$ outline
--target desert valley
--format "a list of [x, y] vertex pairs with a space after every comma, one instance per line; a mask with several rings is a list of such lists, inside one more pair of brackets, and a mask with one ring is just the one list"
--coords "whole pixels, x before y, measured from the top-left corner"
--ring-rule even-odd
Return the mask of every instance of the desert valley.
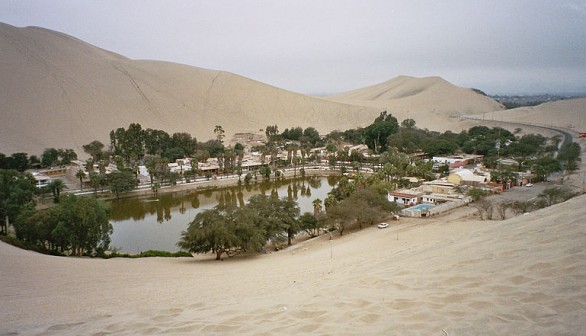
[[482, 220], [473, 206], [465, 206], [432, 218], [402, 218], [383, 231], [374, 226], [342, 236], [321, 235], [274, 253], [244, 255], [217, 261], [208, 255], [178, 258], [103, 259], [48, 256], [0, 242], [0, 335], [157, 335], [161, 334], [208, 335], [272, 335], [276, 334], [335, 335], [586, 335], [586, 251], [585, 140], [578, 135], [586, 130], [586, 98], [553, 101], [536, 106], [510, 109], [475, 89], [458, 87], [439, 77], [397, 77], [386, 82], [327, 97], [308, 96], [274, 87], [236, 74], [159, 61], [132, 60], [61, 33], [37, 27], [19, 28], [0, 22], [0, 152], [40, 154], [46, 147], [71, 148], [82, 156], [83, 146], [96, 139], [109, 145], [109, 131], [134, 123], [168, 132], [188, 132], [202, 142], [214, 138], [214, 128], [221, 124], [229, 142], [237, 132], [264, 136], [267, 126], [314, 128], [322, 134], [368, 126], [385, 110], [400, 121], [413, 118], [418, 128], [458, 133], [474, 126], [498, 127], [551, 137], [568, 134], [581, 146], [582, 159], [576, 170], [559, 181], [579, 195], [563, 203], [500, 220]]

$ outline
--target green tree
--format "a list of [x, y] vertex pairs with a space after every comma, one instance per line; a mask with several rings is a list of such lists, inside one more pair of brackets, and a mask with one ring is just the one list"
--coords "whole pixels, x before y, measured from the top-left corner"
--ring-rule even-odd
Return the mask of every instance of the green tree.
[[416, 123], [415, 120], [409, 118], [407, 119], [406, 119], [401, 122], [401, 126], [407, 129], [411, 129], [415, 128]]
[[341, 237], [347, 230], [352, 228], [357, 225], [355, 214], [355, 209], [349, 207], [341, 203], [340, 203], [326, 207], [327, 211], [327, 219], [331, 226], [337, 230]]
[[34, 207], [33, 197], [36, 190], [36, 182], [34, 178], [31, 174], [19, 172], [15, 170], [8, 170], [0, 169], [0, 234], [7, 234], [8, 224], [15, 220], [20, 213], [28, 206]]
[[321, 210], [322, 200], [319, 198], [317, 198], [312, 201], [313, 209], [313, 213], [315, 217], [319, 216], [321, 214], [322, 208]]
[[29, 168], [29, 159], [27, 154], [22, 152], [20, 153], [13, 153], [10, 157], [6, 159], [6, 169], [14, 169], [20, 172], [23, 172]]
[[259, 173], [267, 179], [270, 178], [270, 173], [271, 175], [272, 169], [270, 167], [264, 166], [259, 169]]
[[218, 125], [216, 125], [214, 129], [214, 133], [216, 136], [216, 140], [223, 145], [225, 136], [225, 132], [222, 126]]
[[581, 161], [581, 148], [579, 144], [572, 142], [573, 143], [564, 144], [562, 145], [558, 154], [557, 159], [563, 163], [565, 170], [569, 173], [576, 171], [579, 167], [577, 162]]
[[54, 203], [59, 203], [60, 199], [60, 195], [62, 191], [67, 187], [61, 179], [53, 179], [52, 181], [48, 183], [47, 187], [51, 191], [53, 195]]
[[319, 143], [321, 142], [321, 138], [318, 131], [313, 127], [307, 127], [303, 132], [303, 136], [308, 140], [306, 140], [310, 145], [315, 147]]
[[251, 173], [247, 173], [245, 176], [244, 181], [245, 185], [249, 185], [253, 177]]
[[111, 192], [116, 194], [116, 198], [119, 198], [120, 194], [134, 190], [138, 186], [138, 182], [135, 175], [131, 172], [125, 171], [116, 171], [108, 175], [108, 183]]
[[145, 150], [145, 133], [142, 129], [141, 125], [137, 123], [131, 123], [127, 130], [123, 128], [119, 128], [115, 131], [111, 131], [110, 134], [111, 147], [115, 155], [120, 155], [126, 163], [130, 164], [143, 158]]
[[430, 156], [434, 156], [450, 154], [454, 153], [458, 147], [457, 143], [448, 140], [442, 139], [427, 139], [422, 145], [422, 150]]
[[171, 147], [164, 151], [165, 152], [161, 155], [165, 158], [170, 162], [174, 162], [178, 159], [184, 158], [186, 157], [186, 153], [185, 152], [182, 148], [178, 147]]
[[22, 241], [26, 241], [45, 250], [54, 250], [61, 246], [54, 243], [52, 236], [52, 232], [55, 228], [57, 224], [57, 217], [53, 214], [57, 209], [57, 207], [52, 207], [41, 211], [37, 211], [32, 207], [25, 207], [13, 223], [16, 233], [16, 237]]
[[290, 246], [293, 237], [299, 230], [297, 219], [300, 213], [299, 207], [295, 201], [287, 198], [281, 198], [262, 195], [255, 195], [250, 198], [248, 202], [247, 207], [252, 209], [256, 212], [260, 228], [261, 226], [266, 234], [266, 239], [276, 242], [281, 242], [286, 240]]
[[379, 153], [387, 149], [387, 140], [390, 135], [396, 133], [398, 130], [399, 126], [396, 118], [384, 111], [385, 112], [381, 112], [380, 116], [375, 119], [374, 123], [367, 127], [365, 131], [366, 143], [370, 149], [372, 149], [375, 153]]
[[95, 140], [87, 144], [82, 146], [83, 150], [92, 157], [92, 158], [94, 162], [98, 162], [99, 160], [103, 159], [103, 154], [104, 144], [99, 141]]
[[299, 218], [299, 225], [300, 229], [304, 231], [311, 237], [315, 237], [319, 235], [323, 227], [321, 222], [319, 221], [317, 217], [312, 214], [308, 212], [304, 212]]
[[211, 252], [216, 254], [216, 260], [221, 260], [222, 255], [225, 253], [229, 256], [239, 252], [248, 251], [260, 251], [266, 241], [262, 229], [254, 224], [256, 219], [255, 215], [249, 208], [225, 207], [216, 206], [214, 209], [206, 210], [197, 214], [195, 218], [190, 224], [187, 230], [182, 232], [180, 241], [178, 243], [179, 247], [190, 252], [199, 254]]
[[91, 197], [80, 197], [73, 195], [68, 195], [59, 203], [58, 219], [59, 217], [58, 225], [59, 229], [54, 238], [56, 240], [68, 241], [72, 255], [76, 256], [80, 256], [85, 253], [94, 254], [101, 254], [108, 249], [110, 241], [110, 235], [113, 231], [112, 226], [109, 222], [109, 218], [110, 210], [108, 205], [104, 202]]
[[80, 182], [80, 190], [83, 190], [83, 179], [84, 179], [86, 175], [84, 171], [81, 169], [79, 169], [75, 175], [79, 180]]
[[168, 148], [172, 146], [171, 136], [167, 132], [160, 130], [155, 130], [150, 128], [145, 130], [144, 135], [145, 150], [148, 155], [162, 155]]
[[553, 158], [549, 157], [541, 157], [534, 161], [532, 167], [533, 173], [537, 176], [538, 180], [546, 180], [549, 176], [551, 174], [556, 172], [560, 172], [562, 169], [561, 165], [559, 161]]
[[265, 130], [265, 134], [267, 138], [268, 141], [275, 141], [277, 136], [279, 135], [278, 127], [277, 125], [273, 125], [271, 126], [267, 126]]
[[48, 148], [43, 151], [43, 152], [41, 156], [41, 162], [43, 167], [50, 167], [58, 164], [59, 162], [59, 154], [57, 149], [53, 148]]
[[63, 165], [67, 165], [71, 163], [71, 161], [76, 160], [77, 160], [77, 155], [74, 150], [70, 149], [60, 149], [58, 150], [59, 164]]
[[407, 153], [414, 153], [422, 148], [423, 143], [427, 137], [426, 133], [425, 131], [413, 128], [402, 128], [396, 133], [391, 135], [387, 140], [388, 146], [397, 148], [399, 151]]
[[486, 191], [483, 190], [479, 188], [473, 188], [469, 190], [467, 194], [471, 197], [474, 202], [477, 202], [481, 200], [487, 195]]
[[197, 148], [197, 140], [188, 133], [184, 132], [173, 133], [171, 141], [174, 148], [179, 148], [183, 151], [184, 155], [189, 157], [193, 155]]
[[546, 206], [550, 206], [569, 199], [572, 195], [571, 191], [567, 188], [556, 187], [552, 187], [543, 190], [538, 196], [546, 201]]
[[89, 174], [89, 182], [90, 186], [94, 189], [94, 194], [97, 194], [97, 191], [98, 189], [102, 184], [101, 180], [104, 179], [104, 176], [96, 173], [94, 172], [93, 172]]

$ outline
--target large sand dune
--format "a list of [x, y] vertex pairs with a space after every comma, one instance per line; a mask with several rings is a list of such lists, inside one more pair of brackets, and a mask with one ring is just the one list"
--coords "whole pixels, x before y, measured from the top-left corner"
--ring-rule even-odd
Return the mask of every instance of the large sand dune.
[[422, 78], [400, 77], [382, 84], [325, 99], [297, 94], [230, 73], [158, 61], [137, 61], [100, 49], [70, 36], [41, 28], [18, 28], [0, 22], [0, 152], [7, 154], [22, 152], [39, 155], [46, 147], [73, 148], [80, 155], [84, 155], [81, 146], [97, 139], [108, 145], [110, 131], [137, 121], [144, 128], [163, 129], [169, 133], [188, 132], [203, 141], [212, 138], [215, 125], [220, 125], [225, 129], [229, 139], [235, 132], [261, 132], [269, 125], [278, 125], [281, 130], [296, 126], [307, 127], [312, 126], [324, 134], [334, 130], [352, 129], [370, 124], [381, 111], [388, 110], [401, 121], [406, 118], [414, 118], [419, 126], [439, 130], [453, 129], [457, 131], [469, 128], [470, 122], [446, 118], [450, 116], [482, 113], [501, 109], [496, 102], [471, 90], [459, 88], [439, 78]]
[[169, 133], [188, 132], [204, 141], [212, 138], [214, 125], [221, 125], [229, 136], [236, 132], [256, 132], [276, 123], [282, 129], [295, 126], [307, 127], [312, 126], [324, 133], [336, 129], [346, 129], [369, 124], [380, 113], [375, 108], [346, 105], [290, 92], [230, 73], [156, 61], [134, 61], [95, 47], [69, 36], [40, 28], [17, 28], [0, 23], [0, 103], [0, 152], [9, 153], [21, 151], [39, 155], [46, 147], [71, 148], [82, 154], [81, 146], [97, 139], [107, 144], [110, 131], [137, 121], [145, 128], [163, 129]]
[[74, 259], [40, 255], [0, 243], [0, 334], [84, 335], [95, 334], [164, 334], [261, 335], [290, 334], [333, 335], [444, 335], [442, 328], [450, 335], [585, 335], [586, 329], [586, 227], [584, 223], [586, 195], [562, 204], [504, 221], [479, 221], [454, 218], [455, 214], [429, 220], [403, 220], [385, 230], [369, 229], [330, 241], [325, 236], [276, 253], [214, 261], [212, 256], [175, 259]]
[[375, 85], [328, 97], [331, 101], [362, 106], [368, 106], [389, 111], [393, 115], [400, 121], [409, 118], [414, 119], [419, 127], [442, 131], [448, 130], [457, 131], [468, 128], [472, 125], [467, 121], [454, 118], [460, 116], [503, 110], [503, 106], [494, 100], [471, 89], [458, 87], [439, 77], [416, 78], [407, 76], [401, 76], [391, 80]]

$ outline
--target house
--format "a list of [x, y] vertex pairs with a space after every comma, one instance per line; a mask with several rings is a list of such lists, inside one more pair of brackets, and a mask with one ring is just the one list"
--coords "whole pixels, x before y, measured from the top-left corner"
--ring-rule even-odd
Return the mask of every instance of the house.
[[41, 188], [45, 187], [51, 182], [51, 178], [48, 176], [44, 174], [36, 172], [33, 172], [32, 174], [35, 179], [37, 188]]
[[263, 163], [257, 160], [255, 160], [251, 158], [246, 158], [246, 157], [242, 160], [241, 165], [243, 171], [252, 171], [260, 169], [261, 166], [268, 166], [268, 163], [263, 164]]
[[454, 192], [456, 186], [454, 183], [450, 183], [446, 181], [442, 181], [436, 180], [437, 181], [433, 181], [423, 182], [423, 183], [421, 187], [423, 192], [427, 193], [440, 194], [450, 194]]
[[435, 156], [431, 159], [434, 163], [443, 164], [447, 164], [451, 169], [482, 162], [483, 155], [463, 154], [465, 155], [457, 155], [441, 157], [442, 156]]
[[411, 191], [393, 191], [388, 193], [388, 201], [390, 202], [394, 202], [399, 204], [408, 205], [413, 205], [418, 203], [421, 193], [415, 193]]
[[63, 166], [59, 167], [53, 167], [46, 169], [42, 169], [37, 172], [44, 175], [50, 177], [65, 176], [67, 172], [68, 168], [66, 166]]
[[477, 174], [472, 171], [468, 169], [458, 169], [448, 175], [447, 182], [452, 183], [456, 185], [462, 185], [479, 186], [490, 181], [490, 173], [486, 172], [481, 174]]
[[204, 173], [204, 174], [209, 173], [214, 174], [219, 172], [220, 167], [217, 158], [210, 158], [205, 162], [199, 162], [197, 163], [198, 167], [198, 170]]

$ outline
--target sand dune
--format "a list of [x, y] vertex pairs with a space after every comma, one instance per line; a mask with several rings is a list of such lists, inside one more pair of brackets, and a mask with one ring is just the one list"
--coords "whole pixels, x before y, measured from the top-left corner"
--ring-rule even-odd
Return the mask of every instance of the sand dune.
[[0, 141], [0, 152], [9, 153], [21, 151], [39, 155], [45, 147], [72, 148], [81, 154], [81, 146], [96, 139], [109, 144], [108, 134], [111, 130], [137, 122], [145, 128], [163, 129], [169, 133], [188, 132], [204, 141], [212, 138], [214, 125], [222, 125], [228, 135], [238, 132], [256, 132], [276, 123], [282, 129], [295, 126], [315, 127], [321, 132], [362, 126], [371, 122], [381, 112], [373, 108], [345, 105], [290, 92], [230, 73], [156, 61], [135, 61], [100, 49], [69, 36], [41, 28], [17, 28], [0, 23], [0, 75], [3, 79], [0, 85], [0, 122], [2, 129]]
[[389, 111], [400, 121], [409, 118], [414, 119], [419, 127], [442, 131], [448, 130], [457, 131], [471, 127], [469, 122], [452, 117], [497, 111], [504, 109], [499, 103], [488, 97], [469, 89], [458, 87], [439, 77], [416, 78], [407, 76], [400, 76], [389, 81], [375, 85], [328, 97], [329, 100], [348, 104], [353, 104], [361, 106], [369, 106]]
[[96, 139], [108, 144], [110, 131], [137, 121], [144, 128], [163, 129], [169, 133], [188, 132], [203, 141], [212, 138], [215, 125], [222, 125], [229, 137], [236, 132], [263, 132], [266, 126], [277, 124], [281, 130], [293, 126], [314, 127], [324, 134], [334, 130], [343, 130], [366, 126], [383, 110], [388, 110], [400, 120], [414, 118], [419, 126], [437, 130], [451, 129], [456, 131], [470, 127], [469, 121], [445, 118], [452, 115], [475, 114], [501, 109], [496, 102], [470, 90], [457, 87], [439, 78], [422, 78], [400, 77], [382, 84], [325, 99], [297, 94], [230, 73], [158, 61], [137, 61], [100, 49], [70, 36], [41, 28], [17, 28], [0, 23], [0, 75], [3, 79], [0, 84], [0, 152], [8, 154], [20, 151], [39, 155], [46, 147], [71, 148], [84, 157], [82, 146]]
[[580, 132], [586, 132], [586, 98], [580, 98], [578, 99], [569, 99], [546, 103], [532, 107], [522, 107], [509, 110], [497, 111], [481, 114], [474, 117], [488, 121], [501, 121], [515, 123], [524, 123], [563, 128]]
[[3, 62], [0, 62], [0, 74], [3, 79], [3, 88], [0, 92], [1, 139], [0, 152], [10, 153], [20, 151], [40, 154], [45, 147], [72, 148], [83, 154], [81, 146], [96, 139], [109, 144], [108, 134], [111, 130], [137, 122], [145, 128], [163, 129], [169, 133], [188, 132], [203, 141], [212, 138], [215, 125], [221, 125], [228, 135], [238, 132], [255, 132], [277, 123], [281, 129], [296, 126], [307, 127], [312, 126], [323, 132], [360, 126], [371, 122], [379, 112], [372, 108], [339, 104], [282, 90], [259, 82], [226, 72], [203, 69], [184, 65], [153, 61], [134, 61], [98, 48], [66, 35], [39, 28], [17, 28], [0, 23], [0, 48]]
[[273, 254], [233, 258], [220, 262], [213, 261], [211, 256], [179, 259], [101, 260], [63, 258], [40, 255], [0, 243], [0, 298], [0, 334], [76, 335], [81, 334], [218, 334], [273, 335], [277, 333], [323, 335], [443, 335], [442, 328], [452, 335], [580, 335], [586, 333], [586, 228], [584, 224], [586, 195], [562, 204], [504, 221], [476, 221], [472, 218], [456, 219], [457, 213], [431, 220], [406, 220], [386, 230], [369, 229], [330, 241], [322, 237]]

